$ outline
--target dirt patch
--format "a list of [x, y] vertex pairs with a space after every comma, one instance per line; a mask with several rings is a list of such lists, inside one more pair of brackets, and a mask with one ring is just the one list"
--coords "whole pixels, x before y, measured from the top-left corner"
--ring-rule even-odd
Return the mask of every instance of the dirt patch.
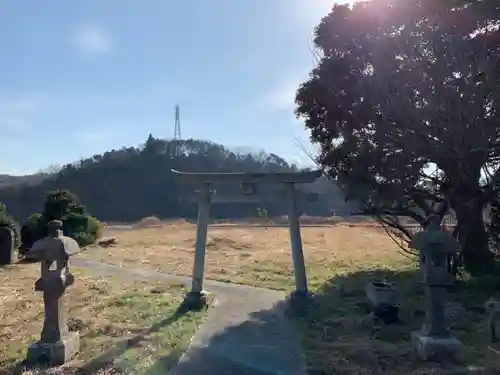
[[[293, 288], [293, 273], [288, 228], [282, 227], [236, 226], [210, 227], [208, 233], [205, 273], [206, 278], [285, 290]], [[302, 228], [303, 247], [310, 284], [314, 286], [335, 273], [377, 266], [390, 267], [406, 264], [410, 261], [400, 254], [398, 246], [388, 238], [382, 228], [336, 226], [308, 227]], [[194, 224], [174, 222], [166, 223], [160, 228], [146, 228], [130, 230], [109, 230], [104, 234], [117, 237], [117, 246], [106, 249], [96, 249], [82, 255], [86, 258], [131, 267], [152, 269], [182, 275], [191, 275], [194, 256], [196, 229]]]
[[162, 225], [162, 221], [158, 218], [154, 216], [150, 216], [142, 219], [135, 224], [136, 229], [137, 228], [144, 228], [157, 227], [161, 227]]

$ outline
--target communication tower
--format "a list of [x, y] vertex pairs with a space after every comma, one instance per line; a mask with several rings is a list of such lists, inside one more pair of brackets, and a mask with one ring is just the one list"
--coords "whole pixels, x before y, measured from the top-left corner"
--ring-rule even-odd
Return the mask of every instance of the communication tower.
[[179, 156], [180, 154], [181, 129], [180, 120], [180, 110], [179, 105], [175, 105], [175, 119], [174, 140], [174, 145], [175, 147], [174, 152], [174, 156]]

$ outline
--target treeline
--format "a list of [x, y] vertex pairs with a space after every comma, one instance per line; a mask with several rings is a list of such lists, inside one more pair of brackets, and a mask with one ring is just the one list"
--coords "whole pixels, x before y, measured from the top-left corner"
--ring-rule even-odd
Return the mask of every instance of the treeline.
[[[297, 167], [288, 163], [279, 156], [272, 154], [242, 154], [236, 153], [219, 144], [200, 140], [185, 140], [179, 141], [158, 139], [150, 135], [143, 146], [124, 148], [107, 152], [62, 167], [60, 171], [48, 176], [36, 184], [22, 184], [0, 188], [0, 199], [8, 208], [10, 213], [19, 221], [23, 221], [33, 213], [41, 210], [46, 194], [51, 191], [66, 189], [76, 194], [80, 200], [95, 216], [104, 221], [134, 221], [146, 216], [155, 215], [162, 218], [195, 217], [197, 212], [195, 200], [195, 187], [181, 184], [171, 171], [172, 168], [183, 171], [262, 172], [299, 171]], [[265, 208], [269, 216], [283, 215], [287, 213], [287, 207], [282, 198], [282, 186], [265, 185], [259, 188], [256, 193], [260, 202], [245, 202], [217, 203], [213, 205], [212, 216], [216, 218], [241, 218], [257, 215], [257, 209]], [[323, 178], [314, 183], [301, 187], [302, 201], [301, 208], [304, 214], [316, 216], [330, 216], [334, 213], [345, 214], [352, 211], [353, 207], [345, 203], [341, 191], [328, 180]], [[240, 187], [236, 185], [224, 185], [214, 187], [220, 195], [229, 194], [234, 195], [240, 193]]]

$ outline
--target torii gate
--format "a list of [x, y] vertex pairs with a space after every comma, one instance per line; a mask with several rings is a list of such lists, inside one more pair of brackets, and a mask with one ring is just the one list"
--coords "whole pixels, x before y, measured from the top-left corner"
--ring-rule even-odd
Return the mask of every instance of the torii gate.
[[250, 195], [254, 193], [256, 184], [274, 183], [280, 183], [285, 186], [286, 196], [289, 202], [289, 210], [288, 215], [291, 249], [295, 282], [295, 290], [291, 295], [295, 297], [303, 297], [308, 295], [308, 290], [299, 221], [300, 214], [297, 207], [295, 184], [300, 183], [312, 183], [323, 174], [321, 170], [301, 172], [255, 173], [203, 173], [183, 172], [172, 169], [179, 179], [199, 186], [198, 195], [198, 215], [196, 232], [195, 255], [192, 277], [192, 287], [185, 299], [185, 303], [191, 306], [199, 306], [204, 304], [206, 299], [203, 289], [203, 282], [207, 234], [212, 194], [211, 185], [215, 183], [236, 183], [241, 184], [243, 190], [242, 195]]

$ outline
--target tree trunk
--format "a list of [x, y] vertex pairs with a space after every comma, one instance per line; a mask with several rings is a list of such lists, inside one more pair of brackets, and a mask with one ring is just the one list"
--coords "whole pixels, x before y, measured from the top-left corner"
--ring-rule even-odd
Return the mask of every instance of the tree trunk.
[[466, 270], [475, 275], [481, 274], [490, 271], [493, 264], [493, 254], [489, 248], [489, 242], [483, 218], [483, 208], [481, 200], [472, 198], [465, 200], [463, 195], [460, 200], [452, 201], [452, 207], [456, 213], [458, 230], [458, 240], [461, 246], [463, 261]]

